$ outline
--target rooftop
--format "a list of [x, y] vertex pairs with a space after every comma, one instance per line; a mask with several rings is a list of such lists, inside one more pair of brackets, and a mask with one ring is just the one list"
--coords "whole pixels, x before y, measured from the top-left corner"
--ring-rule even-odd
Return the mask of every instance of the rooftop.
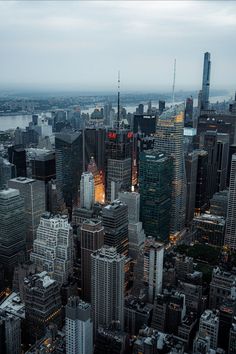
[[0, 308], [1, 310], [5, 310], [6, 312], [14, 315], [20, 318], [24, 319], [25, 317], [25, 304], [22, 302], [18, 293], [13, 292], [0, 304]]

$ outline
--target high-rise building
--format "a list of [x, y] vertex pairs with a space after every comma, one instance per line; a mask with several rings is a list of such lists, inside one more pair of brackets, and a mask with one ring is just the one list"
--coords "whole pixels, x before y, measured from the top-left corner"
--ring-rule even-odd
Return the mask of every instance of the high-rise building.
[[128, 209], [127, 205], [122, 202], [116, 199], [114, 202], [108, 205], [102, 209], [102, 223], [104, 227], [104, 244], [112, 247], [116, 247], [118, 253], [123, 254], [127, 256], [128, 254]]
[[221, 247], [224, 243], [225, 221], [224, 217], [208, 214], [201, 214], [201, 215], [194, 217], [192, 223], [192, 230], [193, 236], [195, 241], [205, 244], [206, 243], [215, 246]]
[[22, 198], [23, 196], [24, 202], [25, 215], [26, 227], [26, 247], [27, 251], [31, 251], [33, 246], [33, 242], [36, 236], [36, 232], [39, 224], [41, 215], [46, 211], [45, 194], [45, 184], [41, 181], [24, 177], [18, 177], [14, 179], [11, 179], [8, 183], [9, 187], [12, 188], [18, 189]]
[[83, 299], [91, 303], [91, 254], [95, 251], [101, 248], [104, 244], [104, 228], [101, 221], [97, 219], [86, 219], [82, 224], [80, 231], [81, 260], [81, 280]]
[[63, 215], [52, 216], [50, 213], [46, 213], [41, 217], [37, 232], [37, 236], [33, 244], [33, 250], [30, 255], [31, 261], [35, 263], [39, 271], [46, 271], [51, 274], [52, 278], [56, 280], [60, 284], [66, 283], [73, 270], [73, 239], [72, 228], [68, 222], [67, 216]]
[[214, 215], [221, 216], [225, 218], [226, 218], [227, 214], [228, 196], [228, 190], [222, 190], [224, 191], [217, 192], [215, 193], [210, 201], [210, 213]]
[[145, 239], [145, 234], [142, 226], [142, 222], [138, 221], [140, 220], [139, 214], [140, 216], [140, 194], [136, 192], [120, 192], [118, 196], [120, 200], [128, 206], [128, 229], [129, 251], [129, 255], [132, 259], [136, 260], [138, 256], [139, 251], [143, 244]]
[[8, 182], [11, 178], [15, 177], [15, 166], [12, 164], [7, 160], [0, 157], [0, 190], [4, 188], [5, 185], [6, 187]]
[[171, 201], [173, 170], [173, 160], [164, 153], [153, 150], [149, 150], [141, 152], [140, 157], [139, 182], [141, 205], [141, 218], [145, 232], [147, 236], [152, 236], [164, 242], [168, 242], [169, 238], [171, 217], [170, 211], [171, 207]]
[[82, 301], [77, 297], [71, 297], [68, 302], [66, 306], [66, 354], [93, 354], [93, 324], [91, 320], [91, 305]]
[[0, 264], [2, 264], [5, 272], [5, 279], [11, 280], [12, 275], [14, 268], [18, 262], [24, 260], [25, 254], [25, 221], [24, 202], [18, 190], [10, 188], [0, 191]]
[[179, 105], [173, 107], [162, 113], [157, 122], [155, 149], [159, 152], [166, 153], [167, 156], [171, 156], [173, 160], [172, 194], [171, 207], [171, 218], [170, 231], [172, 235], [182, 230], [185, 224], [186, 204], [186, 182], [184, 158], [183, 141], [184, 115], [184, 105]]
[[94, 203], [94, 181], [93, 174], [89, 172], [83, 172], [81, 177], [80, 186], [80, 204], [81, 208], [84, 208], [89, 210], [93, 208], [92, 207]]
[[82, 133], [78, 132], [73, 132], [67, 131], [56, 134], [55, 139], [56, 161], [56, 173], [58, 186], [61, 193], [61, 197], [63, 197], [67, 206], [71, 212], [73, 206], [77, 205], [79, 184], [82, 171], [83, 164], [82, 143]]
[[206, 151], [207, 151], [208, 155], [207, 168], [207, 187], [206, 192], [207, 198], [207, 202], [209, 202], [209, 200], [217, 190], [217, 148], [218, 150], [217, 141], [217, 132], [215, 131], [208, 131], [200, 135], [200, 147]]
[[27, 331], [29, 343], [34, 343], [37, 339], [42, 337], [46, 331], [46, 327], [52, 322], [60, 327], [61, 323], [61, 305], [60, 288], [57, 282], [53, 280], [45, 271], [40, 273], [28, 276], [24, 281], [25, 301], [25, 316], [27, 327]]
[[144, 281], [147, 285], [148, 289], [148, 299], [152, 304], [156, 295], [162, 293], [163, 264], [164, 258], [164, 245], [158, 242], [153, 238], [149, 236], [146, 240], [144, 244]]
[[187, 188], [186, 209], [186, 223], [189, 224], [193, 218], [194, 217], [195, 205], [196, 193], [197, 179], [198, 157], [198, 153], [195, 151], [192, 152], [185, 155], [185, 166], [186, 172]]
[[184, 125], [187, 127], [193, 127], [193, 99], [192, 97], [188, 97], [186, 100], [185, 108], [185, 112]]
[[230, 180], [229, 188], [228, 205], [227, 213], [226, 226], [225, 241], [225, 245], [232, 249], [236, 249], [236, 216], [235, 218], [236, 212], [236, 154], [233, 154], [232, 157], [231, 165]]
[[204, 60], [203, 73], [202, 84], [201, 103], [201, 110], [205, 110], [209, 109], [209, 98], [210, 80], [210, 74], [211, 66], [210, 53], [208, 52], [207, 51], [204, 55]]
[[207, 172], [208, 154], [206, 151], [202, 150], [197, 150], [198, 159], [197, 174], [196, 191], [195, 208], [195, 212], [197, 213], [201, 213], [199, 212], [204, 211], [207, 205]]
[[140, 218], [140, 194], [136, 192], [129, 192], [125, 191], [123, 192], [119, 192], [118, 197], [118, 199], [124, 203], [128, 206], [128, 219], [129, 223], [135, 223], [139, 222]]
[[106, 149], [106, 159], [107, 157], [106, 166], [106, 199], [110, 201], [114, 201], [117, 197], [119, 191], [124, 190], [129, 190], [131, 187], [131, 168], [132, 146], [133, 133], [129, 131], [122, 129], [114, 129], [107, 132]]
[[88, 165], [88, 172], [92, 173], [94, 180], [94, 196], [95, 202], [103, 204], [105, 201], [105, 189], [103, 181], [104, 177], [104, 171], [99, 171], [95, 162], [94, 156], [93, 158], [92, 156]]
[[217, 182], [216, 189], [217, 191], [221, 191], [225, 189], [227, 185], [227, 171], [228, 165], [229, 145], [229, 134], [217, 133]]
[[9, 162], [15, 165], [16, 167], [16, 176], [18, 177], [20, 176], [25, 177], [27, 176], [26, 167], [26, 152], [22, 145], [17, 145], [13, 146], [10, 146], [8, 149]]
[[21, 319], [11, 314], [7, 313], [3, 310], [0, 310], [0, 352], [3, 354], [17, 354], [21, 353]]
[[156, 329], [159, 331], [165, 332], [173, 334], [178, 334], [178, 327], [181, 323], [186, 313], [185, 299], [185, 295], [175, 291], [168, 292], [167, 290], [162, 294], [158, 294], [155, 299], [153, 312], [152, 323], [152, 328]]
[[56, 169], [55, 156], [55, 152], [51, 150], [42, 149], [38, 149], [30, 148], [32, 149], [28, 149], [28, 152], [31, 166], [32, 174], [32, 178], [46, 182], [45, 183], [45, 184], [51, 180], [56, 178]]
[[159, 100], [158, 105], [158, 109], [161, 115], [161, 112], [162, 114], [165, 109], [165, 101], [163, 100]]
[[212, 274], [212, 279], [210, 285], [209, 304], [209, 308], [212, 309], [216, 309], [220, 307], [225, 301], [225, 299], [235, 292], [236, 282], [236, 277], [235, 275], [228, 272], [222, 270], [218, 267], [217, 267], [213, 269]]
[[91, 257], [92, 268], [91, 273], [91, 301], [95, 335], [99, 326], [104, 326], [108, 327], [112, 322], [119, 322], [121, 330], [123, 329], [124, 323], [124, 278], [125, 274], [124, 270], [125, 264], [125, 257], [117, 252], [115, 248], [105, 246], [92, 254]]
[[228, 354], [234, 354], [236, 351], [236, 318], [235, 316], [230, 330], [229, 337], [229, 347]]
[[98, 170], [105, 174], [105, 146], [106, 130], [103, 128], [87, 128], [83, 130], [83, 146], [84, 152], [83, 150], [84, 158], [84, 171], [87, 170], [88, 164], [89, 164], [92, 157], [93, 157], [96, 163]]
[[207, 336], [211, 337], [210, 338], [210, 348], [213, 349], [217, 349], [218, 336], [219, 326], [219, 317], [214, 313], [210, 310], [205, 310], [205, 311], [201, 316], [199, 326], [199, 331], [200, 335]]

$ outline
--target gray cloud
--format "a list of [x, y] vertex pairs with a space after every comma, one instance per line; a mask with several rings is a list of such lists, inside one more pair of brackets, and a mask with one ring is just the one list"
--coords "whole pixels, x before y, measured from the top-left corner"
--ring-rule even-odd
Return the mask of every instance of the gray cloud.
[[80, 90], [95, 89], [115, 89], [116, 84], [117, 70], [121, 70], [123, 90], [152, 90], [167, 89], [171, 87], [173, 72], [173, 60], [177, 59], [176, 89], [194, 88], [200, 88], [202, 69], [203, 53], [209, 50], [212, 54], [212, 87], [232, 88], [236, 83], [235, 59], [236, 55], [235, 37], [236, 31], [236, 3], [224, 1], [112, 1], [82, 1], [78, 2], [68, 1], [16, 1], [14, 2], [0, 2], [0, 75], [2, 84], [37, 85], [41, 88], [54, 87], [60, 89], [76, 89]]

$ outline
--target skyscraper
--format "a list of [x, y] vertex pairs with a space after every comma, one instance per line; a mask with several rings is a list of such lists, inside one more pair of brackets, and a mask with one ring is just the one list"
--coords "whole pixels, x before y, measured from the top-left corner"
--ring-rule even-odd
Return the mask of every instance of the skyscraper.
[[164, 258], [164, 245], [160, 243], [156, 242], [155, 238], [149, 237], [145, 240], [144, 249], [144, 280], [148, 287], [148, 299], [152, 304], [156, 295], [162, 293], [163, 264]]
[[57, 280], [59, 284], [66, 283], [73, 270], [73, 239], [72, 228], [68, 222], [68, 218], [64, 215], [60, 216], [53, 216], [49, 213], [46, 213], [41, 217], [39, 226], [37, 230], [37, 236], [33, 244], [33, 250], [30, 256], [31, 261], [35, 263], [39, 271], [46, 271], [50, 273], [53, 279]]
[[0, 262], [3, 266], [5, 271], [5, 279], [11, 281], [11, 279], [14, 268], [20, 260], [24, 260], [25, 252], [25, 221], [24, 202], [18, 190], [10, 188], [0, 191]]
[[26, 245], [27, 251], [31, 251], [33, 246], [33, 242], [36, 236], [37, 228], [39, 224], [41, 215], [45, 212], [46, 208], [45, 201], [45, 186], [43, 182], [37, 180], [24, 177], [19, 177], [12, 179], [8, 182], [9, 187], [14, 188], [19, 190], [21, 196], [24, 200], [25, 215], [26, 227]]
[[156, 133], [155, 148], [158, 152], [164, 152], [167, 156], [171, 156], [173, 160], [173, 169], [172, 190], [171, 213], [171, 221], [170, 230], [172, 235], [183, 229], [185, 224], [186, 204], [186, 182], [184, 158], [183, 136], [184, 120], [184, 105], [177, 105], [162, 113], [158, 120]]
[[197, 175], [195, 203], [195, 212], [198, 213], [205, 210], [207, 203], [207, 173], [208, 155], [207, 151], [203, 150], [196, 150], [196, 152], [198, 156]]
[[171, 205], [172, 179], [173, 173], [173, 163], [172, 158], [164, 153], [154, 150], [149, 150], [141, 152], [140, 157], [139, 180], [141, 207], [141, 217], [146, 235], [154, 237], [165, 242], [168, 242], [170, 231], [170, 225], [171, 217], [170, 213]]
[[203, 74], [202, 83], [201, 102], [201, 110], [205, 110], [209, 109], [209, 98], [210, 80], [210, 75], [211, 65], [210, 54], [211, 53], [207, 52], [205, 53], [204, 54], [204, 59]]
[[66, 354], [93, 354], [93, 324], [91, 320], [91, 305], [82, 301], [77, 297], [71, 297], [68, 302], [66, 306]]
[[16, 316], [13, 315], [8, 313], [3, 310], [0, 310], [0, 352], [3, 354], [19, 354], [21, 351], [21, 319]]
[[94, 157], [91, 157], [90, 161], [88, 165], [88, 172], [92, 173], [93, 174], [94, 182], [94, 196], [95, 202], [101, 203], [103, 204], [105, 200], [105, 189], [104, 185], [103, 180], [104, 175], [103, 172], [98, 170]]
[[124, 323], [124, 278], [125, 274], [124, 270], [125, 264], [125, 257], [117, 252], [115, 248], [105, 246], [92, 254], [91, 259], [92, 266], [91, 273], [91, 301], [95, 334], [99, 326], [104, 326], [108, 327], [114, 320], [120, 324], [120, 328], [123, 329]]
[[193, 99], [192, 97], [188, 97], [186, 100], [185, 109], [185, 114], [184, 125], [187, 127], [193, 127]]
[[217, 148], [218, 150], [217, 141], [217, 132], [215, 131], [205, 131], [207, 132], [201, 134], [200, 137], [200, 147], [204, 149], [204, 150], [208, 152], [207, 173], [207, 187], [206, 192], [208, 201], [213, 195], [217, 190]]
[[83, 208], [90, 210], [92, 207], [94, 203], [94, 181], [93, 174], [90, 172], [83, 172], [81, 177], [80, 186], [80, 207]]
[[235, 218], [236, 212], [236, 154], [233, 154], [232, 157], [231, 163], [230, 182], [229, 186], [228, 205], [227, 213], [226, 226], [225, 241], [225, 245], [235, 250], [236, 248], [236, 216]]
[[9, 162], [15, 165], [16, 167], [16, 176], [18, 177], [20, 176], [25, 177], [27, 176], [26, 167], [26, 152], [22, 145], [17, 145], [13, 146], [10, 146], [8, 149]]
[[124, 129], [115, 129], [109, 131], [107, 135], [106, 146], [106, 159], [107, 157], [106, 166], [106, 199], [109, 201], [114, 201], [117, 197], [119, 191], [124, 190], [129, 190], [131, 187], [131, 165], [132, 147], [132, 143], [133, 133], [128, 131]]
[[194, 217], [195, 203], [196, 192], [197, 180], [198, 155], [198, 154], [196, 151], [194, 151], [185, 155], [185, 166], [186, 172], [187, 188], [186, 209], [186, 223], [189, 224], [193, 218]]
[[55, 139], [56, 161], [56, 168], [57, 182], [61, 193], [61, 197], [63, 197], [67, 206], [71, 212], [73, 205], [77, 205], [79, 184], [82, 171], [83, 164], [82, 143], [82, 133], [76, 132], [67, 131], [56, 134]]
[[203, 336], [203, 337], [208, 336], [210, 337], [210, 347], [213, 349], [217, 349], [218, 336], [219, 326], [219, 318], [213, 311], [209, 310], [205, 310], [205, 311], [201, 316], [199, 326], [199, 334]]
[[104, 244], [112, 247], [116, 247], [117, 251], [121, 254], [128, 255], [128, 209], [127, 205], [122, 202], [116, 199], [114, 202], [108, 205], [102, 209], [102, 221], [104, 228], [105, 235], [104, 236]]
[[145, 239], [145, 234], [142, 226], [142, 222], [138, 221], [140, 220], [140, 194], [136, 192], [119, 192], [119, 200], [120, 200], [128, 206], [128, 228], [129, 250], [129, 256], [134, 260], [136, 260], [138, 256], [139, 251], [143, 244]]
[[57, 282], [53, 280], [45, 271], [40, 273], [28, 276], [24, 281], [25, 301], [25, 317], [27, 325], [27, 331], [29, 343], [34, 343], [37, 339], [42, 337], [46, 331], [46, 327], [52, 322], [60, 327], [61, 323], [61, 305], [60, 288]]
[[4, 188], [5, 185], [6, 187], [8, 180], [9, 180], [14, 177], [15, 177], [15, 166], [12, 164], [7, 160], [0, 157], [0, 190]]
[[91, 254], [95, 251], [101, 248], [104, 244], [104, 228], [101, 221], [97, 219], [88, 219], [83, 222], [80, 231], [81, 253], [81, 278], [83, 299], [87, 301], [91, 302]]

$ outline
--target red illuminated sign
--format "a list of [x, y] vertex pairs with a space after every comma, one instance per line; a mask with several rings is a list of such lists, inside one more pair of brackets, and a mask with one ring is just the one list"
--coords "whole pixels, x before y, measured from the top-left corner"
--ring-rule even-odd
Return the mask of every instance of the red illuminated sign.
[[117, 135], [115, 132], [109, 132], [108, 134], [108, 138], [111, 139], [116, 139]]
[[133, 133], [132, 132], [128, 132], [127, 136], [128, 138], [132, 138], [133, 137]]

